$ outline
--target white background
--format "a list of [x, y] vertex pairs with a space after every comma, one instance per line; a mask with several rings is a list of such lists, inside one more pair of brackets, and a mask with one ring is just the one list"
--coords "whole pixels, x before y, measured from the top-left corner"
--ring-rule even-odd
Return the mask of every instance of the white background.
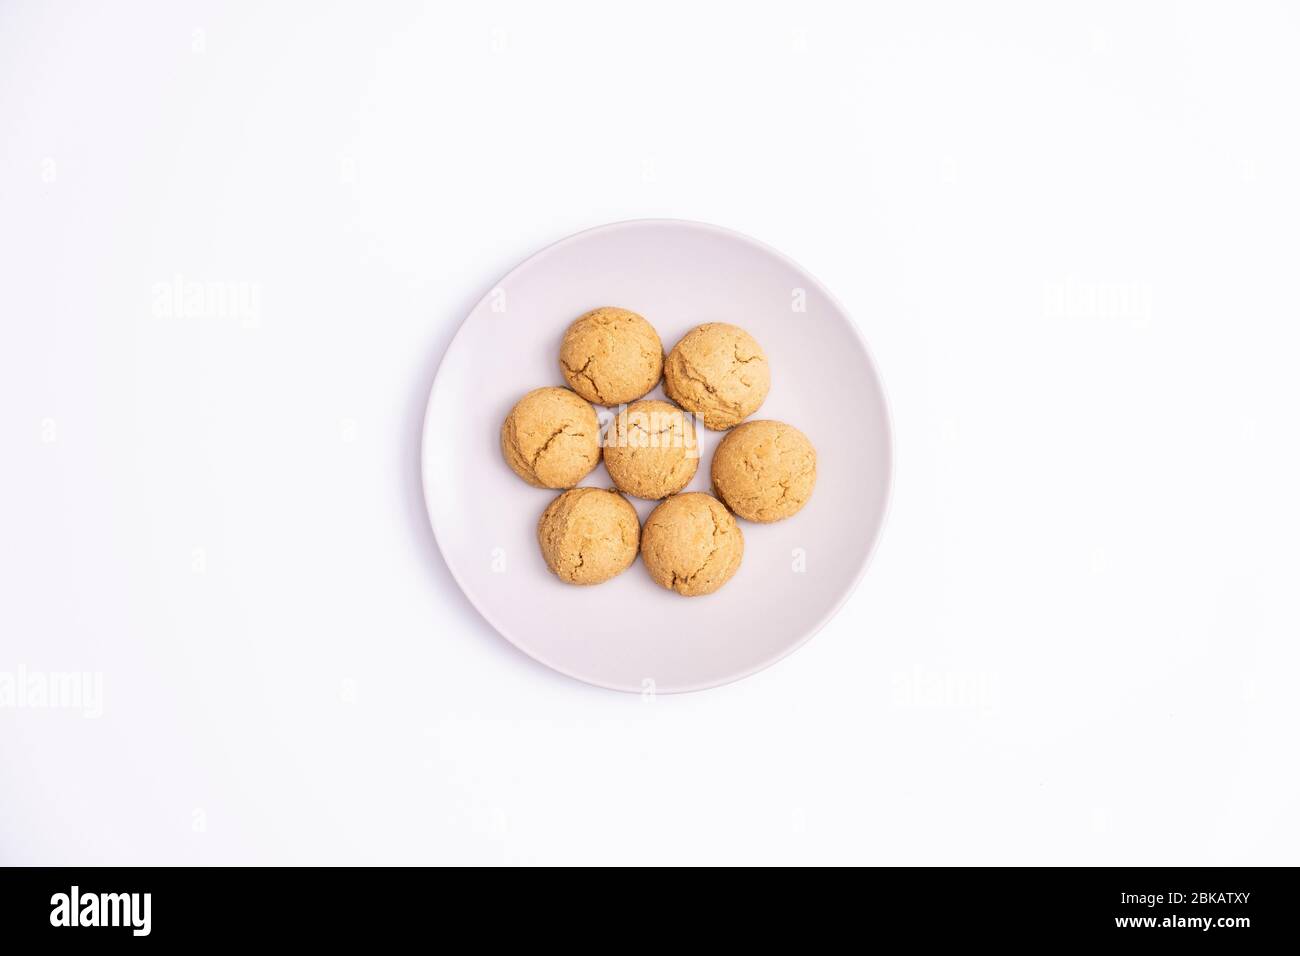
[[[4, 4], [0, 9], [0, 241], [5, 333], [0, 354], [0, 675], [100, 674], [103, 714], [10, 704], [0, 709], [0, 856], [7, 863], [457, 862], [462, 863], [1296, 863], [1300, 532], [1297, 61], [1300, 14], [1280, 4], [635, 4], [304, 4]], [[768, 671], [720, 690], [648, 700], [587, 687], [537, 666], [501, 640], [461, 597], [440, 559], [423, 511], [418, 469], [421, 416], [440, 353], [472, 304], [527, 253], [586, 226], [639, 216], [688, 218], [726, 225], [772, 244], [818, 275], [857, 318], [880, 366], [895, 415], [897, 466], [891, 513], [871, 570], [840, 615], [806, 647]], [[203, 303], [169, 313], [158, 292], [176, 281], [257, 292], [251, 316]]]

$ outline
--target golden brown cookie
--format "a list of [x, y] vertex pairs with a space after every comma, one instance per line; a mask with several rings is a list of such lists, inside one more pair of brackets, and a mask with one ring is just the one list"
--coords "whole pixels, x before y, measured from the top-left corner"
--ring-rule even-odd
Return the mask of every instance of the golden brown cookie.
[[728, 429], [755, 412], [767, 396], [770, 386], [770, 370], [764, 353], [752, 336], [739, 327], [723, 323], [707, 323], [691, 330], [677, 344], [667, 358], [664, 368], [665, 390], [669, 397], [683, 408], [700, 416], [707, 428], [714, 430]]
[[642, 400], [621, 409], [610, 424], [603, 451], [606, 466], [613, 481], [622, 492], [646, 499], [660, 499], [681, 491], [695, 475], [700, 453], [692, 418], [670, 403], [656, 400]]
[[534, 487], [557, 488], [572, 488], [597, 465], [600, 457], [599, 425], [594, 408], [570, 390], [558, 387], [544, 387], [528, 392], [512, 409], [501, 428], [501, 448], [506, 461], [519, 476]]
[[647, 394], [659, 381], [663, 368], [663, 348], [657, 332], [641, 315], [622, 308], [603, 307], [584, 313], [569, 326], [562, 341], [559, 359], [564, 376], [571, 388], [588, 401], [607, 406], [611, 406], [633, 401]]
[[816, 451], [804, 434], [792, 426], [781, 422], [763, 420], [743, 423], [729, 432], [717, 447], [712, 461], [711, 476], [715, 493], [738, 517], [757, 522], [775, 522], [799, 512], [811, 495], [816, 481]]
[[537, 535], [542, 554], [550, 570], [566, 583], [581, 585], [599, 584], [626, 570], [636, 559], [640, 537], [640, 527], [637, 514], [629, 502], [615, 491], [593, 488], [574, 488], [556, 497], [544, 511], [539, 521]]
[[658, 584], [685, 596], [705, 595], [718, 590], [732, 577], [740, 565], [744, 548], [743, 535], [734, 518], [721, 503], [711, 496], [703, 493], [687, 493], [670, 497], [655, 508], [647, 520], [642, 533], [641, 552], [650, 575]]

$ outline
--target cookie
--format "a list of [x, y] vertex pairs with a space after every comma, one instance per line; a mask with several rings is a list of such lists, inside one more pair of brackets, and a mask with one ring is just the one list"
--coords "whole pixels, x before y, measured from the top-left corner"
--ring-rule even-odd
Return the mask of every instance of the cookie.
[[684, 409], [700, 416], [710, 430], [727, 430], [755, 412], [767, 396], [770, 386], [770, 371], [766, 357], [754, 338], [738, 327], [723, 323], [708, 323], [692, 329], [674, 347], [664, 365], [665, 390], [669, 397]]
[[658, 384], [663, 368], [663, 348], [657, 332], [641, 315], [622, 308], [604, 307], [584, 313], [568, 327], [562, 341], [559, 359], [564, 376], [570, 387], [588, 401], [608, 407], [640, 399]]
[[646, 566], [654, 582], [685, 596], [705, 595], [718, 590], [732, 577], [740, 565], [744, 548], [743, 535], [733, 516], [718, 500], [704, 493], [688, 493], [670, 497], [656, 507], [647, 520], [642, 533], [641, 552]]
[[537, 535], [542, 554], [550, 570], [566, 583], [580, 585], [600, 584], [626, 570], [636, 559], [640, 538], [639, 519], [631, 504], [617, 492], [594, 488], [576, 488], [558, 495], [544, 511], [538, 523]]
[[604, 460], [611, 478], [622, 492], [644, 499], [661, 499], [681, 491], [695, 475], [700, 453], [692, 418], [670, 403], [656, 400], [642, 400], [621, 409], [610, 424], [604, 446]]
[[762, 420], [743, 423], [729, 432], [716, 448], [711, 467], [711, 477], [715, 493], [738, 517], [757, 522], [773, 522], [787, 518], [799, 511], [811, 496], [816, 480], [816, 451], [807, 437], [793, 426], [775, 421]]
[[527, 393], [511, 410], [501, 429], [501, 448], [506, 462], [520, 477], [533, 486], [559, 489], [573, 487], [596, 466], [600, 458], [599, 425], [594, 408], [570, 390], [558, 387], [543, 387]]

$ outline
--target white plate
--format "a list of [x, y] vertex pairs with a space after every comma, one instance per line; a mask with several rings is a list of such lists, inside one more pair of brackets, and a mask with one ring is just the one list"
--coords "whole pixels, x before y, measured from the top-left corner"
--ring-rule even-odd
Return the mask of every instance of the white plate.
[[[868, 350], [853, 321], [816, 279], [774, 250], [740, 234], [710, 225], [675, 220], [642, 220], [597, 227], [562, 240], [524, 261], [475, 307], [446, 351], [430, 394], [423, 439], [423, 482], [429, 514], [442, 555], [463, 591], [488, 621], [520, 650], [566, 675], [614, 690], [667, 693], [709, 688], [752, 674], [796, 649], [831, 618], [860, 580], [882, 525], [892, 472], [890, 423], [882, 387]], [[640, 560], [617, 578], [592, 588], [565, 585], [547, 571], [534, 536], [538, 516], [557, 493], [529, 487], [505, 465], [499, 449], [499, 426], [517, 399], [533, 387], [565, 384], [558, 366], [558, 347], [567, 324], [587, 309], [613, 304], [641, 313], [657, 328], [667, 352], [693, 326], [709, 321], [733, 322], [752, 333], [769, 356], [771, 393], [752, 419], [777, 419], [794, 425], [808, 435], [818, 451], [818, 480], [811, 501], [794, 517], [768, 526], [741, 521], [745, 542], [744, 560], [734, 578], [714, 595], [685, 598], [654, 585]], [[711, 456], [722, 434], [701, 428], [701, 464], [688, 490], [708, 491]], [[581, 484], [612, 487], [602, 464]], [[643, 522], [655, 503], [631, 499]]]

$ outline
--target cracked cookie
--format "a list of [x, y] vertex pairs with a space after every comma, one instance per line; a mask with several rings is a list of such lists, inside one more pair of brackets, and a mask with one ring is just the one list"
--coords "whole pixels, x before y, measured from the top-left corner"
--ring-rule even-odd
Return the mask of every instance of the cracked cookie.
[[636, 559], [640, 538], [640, 527], [637, 514], [629, 502], [615, 491], [593, 488], [574, 488], [556, 497], [544, 511], [538, 523], [537, 535], [540, 548], [549, 569], [566, 583], [578, 585], [600, 584], [626, 570]]
[[564, 376], [570, 387], [588, 401], [607, 406], [613, 406], [639, 399], [656, 386], [663, 372], [663, 348], [657, 332], [641, 315], [622, 308], [604, 307], [589, 311], [570, 324], [563, 337], [559, 359]]
[[707, 323], [692, 329], [673, 348], [664, 365], [665, 390], [669, 397], [684, 409], [700, 416], [710, 430], [727, 430], [755, 412], [767, 396], [770, 385], [770, 371], [766, 357], [754, 338], [739, 327], [724, 323]]
[[622, 492], [644, 499], [661, 499], [681, 491], [693, 478], [698, 467], [699, 448], [692, 419], [671, 403], [655, 400], [642, 400], [621, 409], [609, 427], [603, 451], [605, 464], [613, 481]]
[[702, 493], [685, 493], [668, 498], [651, 513], [642, 532], [641, 551], [646, 567], [655, 582], [684, 596], [704, 595], [718, 590], [732, 577], [740, 565], [744, 548], [743, 534], [731, 513], [714, 497]]
[[757, 522], [775, 522], [791, 516], [800, 510], [811, 496], [816, 480], [816, 451], [803, 432], [785, 423], [763, 420], [741, 424], [726, 435], [715, 451], [711, 467], [711, 477], [715, 493], [738, 517]]
[[558, 387], [542, 387], [529, 392], [511, 410], [501, 428], [501, 446], [504, 458], [511, 468], [531, 486], [548, 488], [572, 488], [595, 467], [600, 458], [599, 425], [594, 408], [570, 390]]

